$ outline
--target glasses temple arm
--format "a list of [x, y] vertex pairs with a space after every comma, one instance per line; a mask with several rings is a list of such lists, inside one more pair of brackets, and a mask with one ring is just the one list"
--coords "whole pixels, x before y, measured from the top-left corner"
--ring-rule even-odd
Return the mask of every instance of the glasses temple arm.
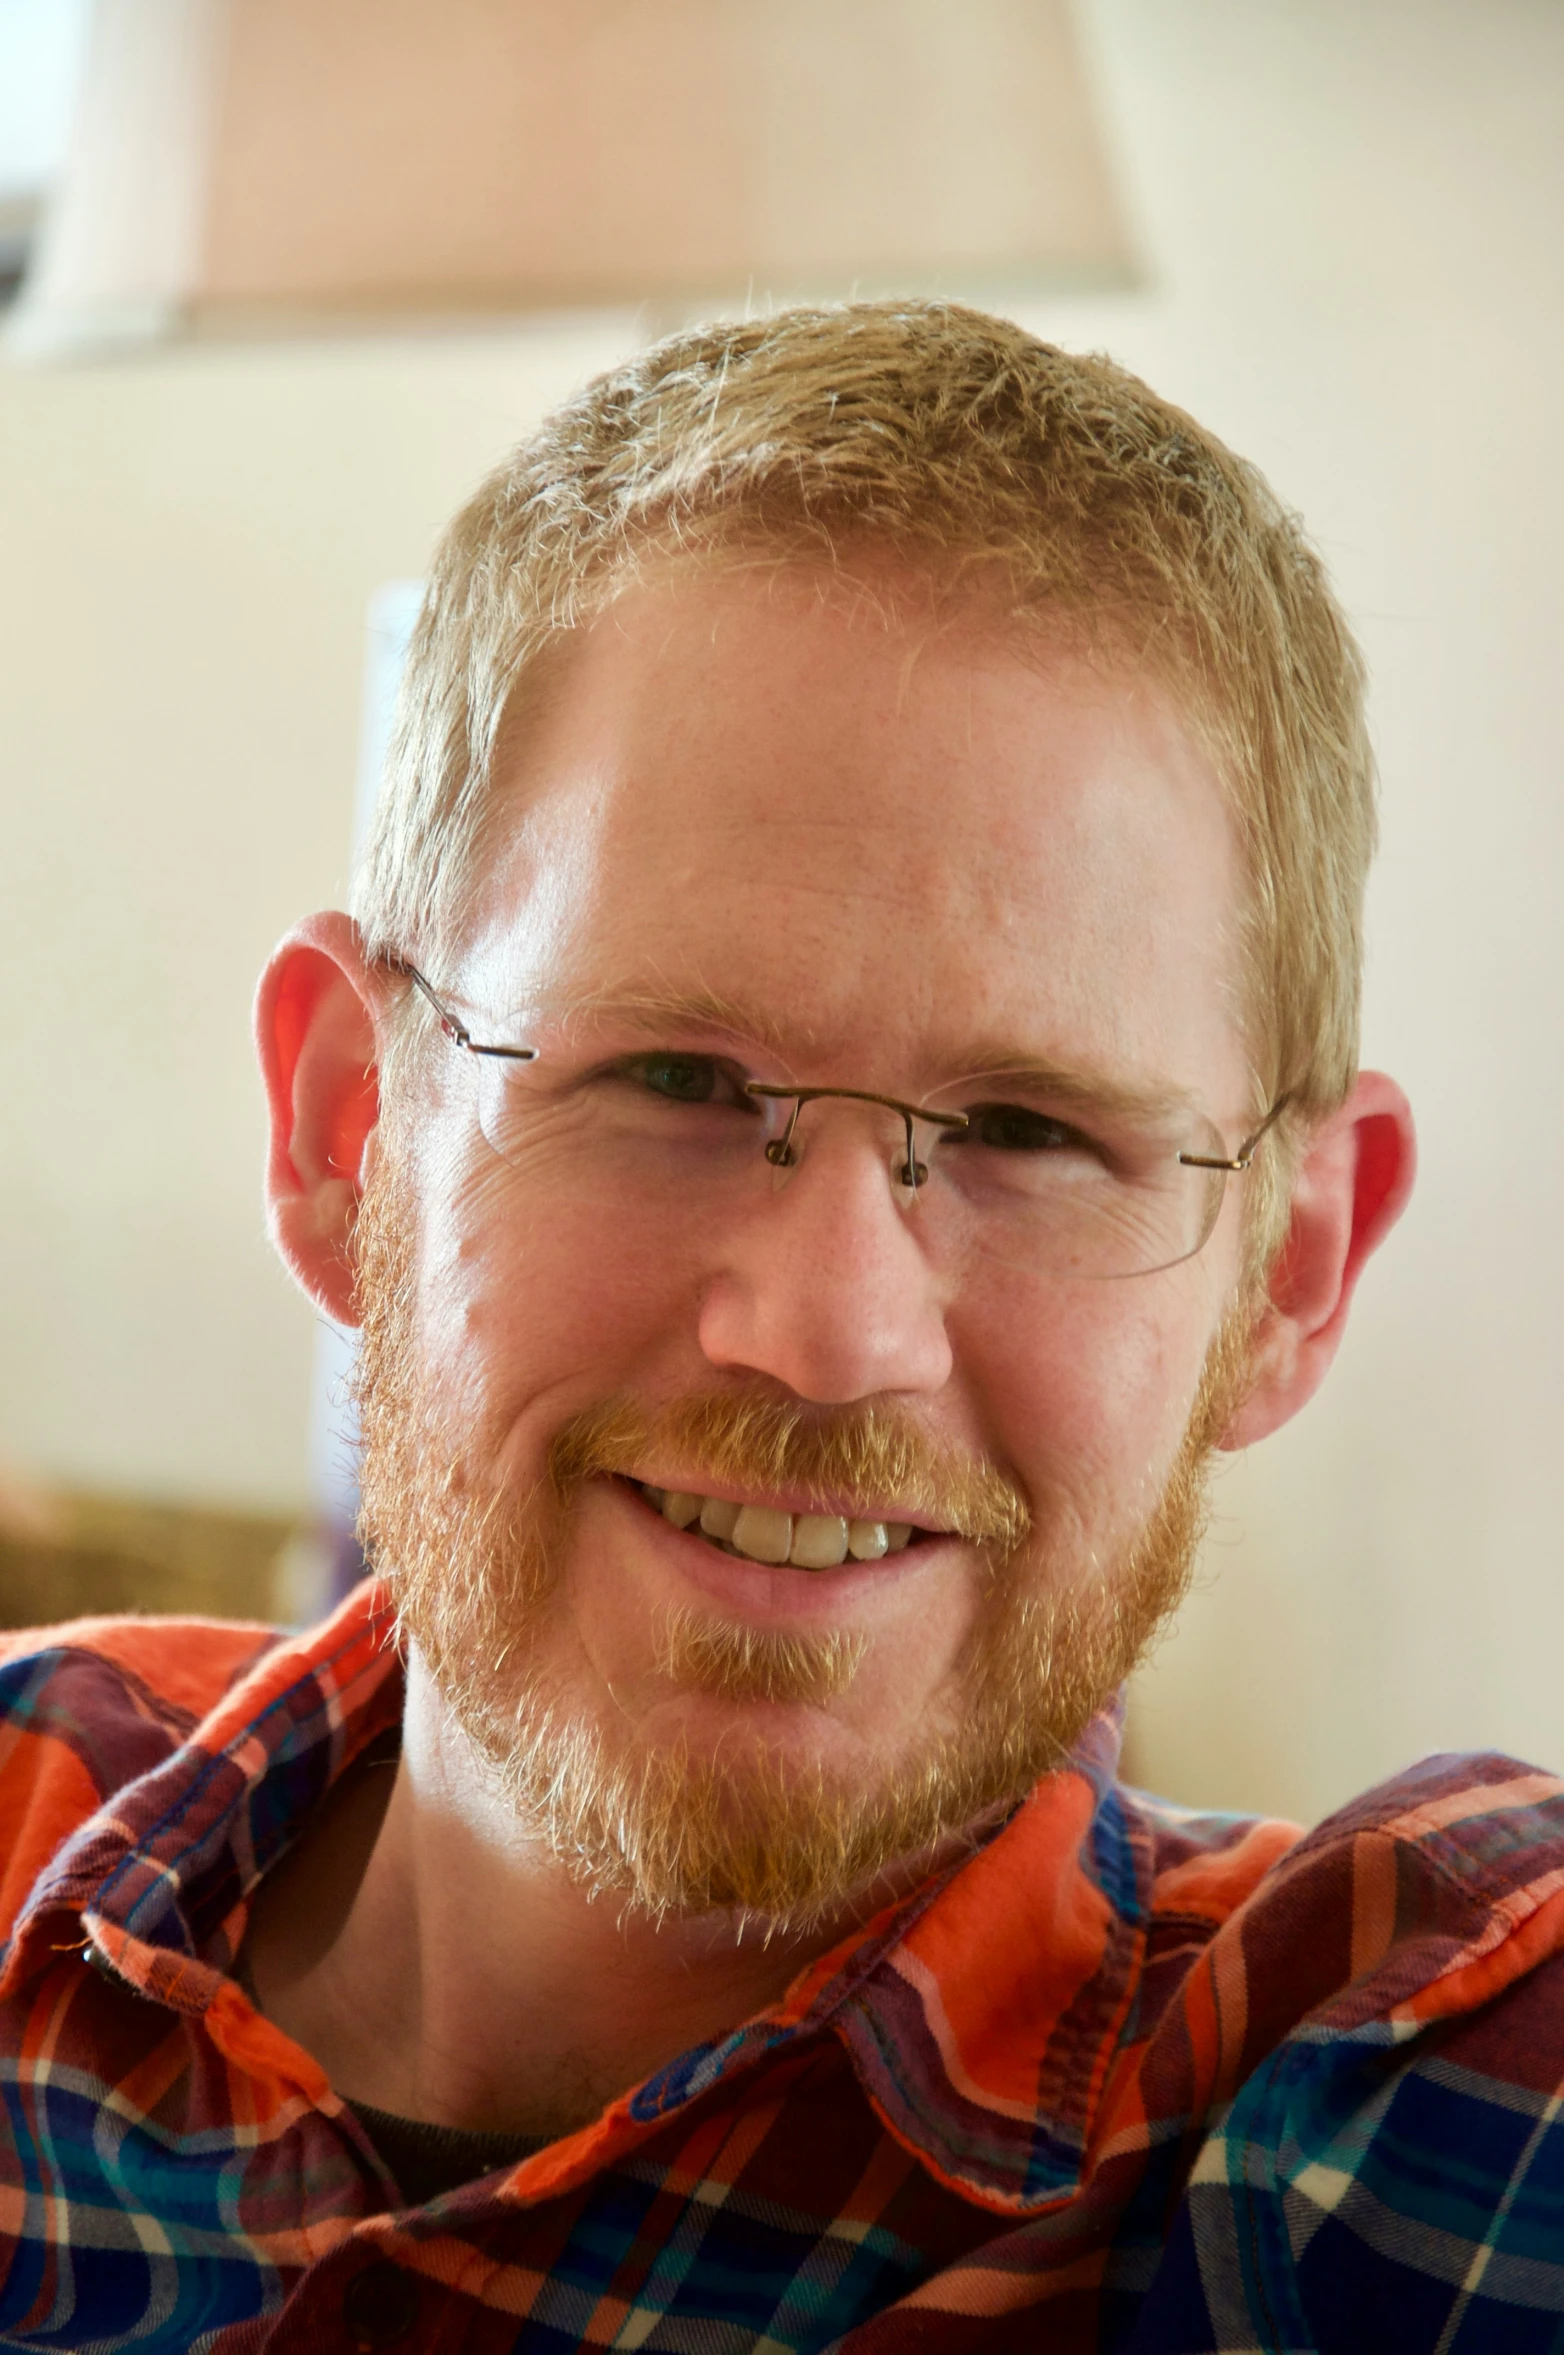
[[536, 1048], [479, 1043], [447, 1007], [418, 969], [405, 959], [389, 954], [385, 961], [411, 981], [436, 1014], [443, 1032], [458, 1047], [472, 1054], [526, 1062], [537, 1058]]
[[1255, 1149], [1292, 1101], [1290, 1090], [1279, 1096], [1256, 1129], [1244, 1140], [1235, 1156], [1229, 1157], [1203, 1155], [1180, 1152], [1178, 1159], [1183, 1166], [1240, 1174], [1250, 1169]]

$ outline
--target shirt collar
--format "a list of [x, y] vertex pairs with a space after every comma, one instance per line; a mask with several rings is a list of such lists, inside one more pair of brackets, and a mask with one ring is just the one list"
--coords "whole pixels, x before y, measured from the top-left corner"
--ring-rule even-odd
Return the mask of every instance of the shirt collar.
[[296, 1835], [303, 1821], [366, 1746], [400, 1721], [403, 1683], [393, 1615], [383, 1586], [366, 1581], [323, 1625], [273, 1646], [163, 1761], [118, 1790], [65, 1842], [32, 1890], [15, 1930], [4, 1981], [12, 1988], [59, 1950], [61, 1916], [74, 1920], [90, 1945], [137, 1991], [184, 2012], [202, 2012], [226, 1982], [246, 1924], [249, 1893]]

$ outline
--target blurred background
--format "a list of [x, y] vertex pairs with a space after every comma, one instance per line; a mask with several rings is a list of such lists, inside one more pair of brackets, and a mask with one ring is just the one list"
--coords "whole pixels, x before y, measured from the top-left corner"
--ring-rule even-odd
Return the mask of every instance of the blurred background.
[[1372, 895], [1365, 1051], [1408, 1085], [1421, 1118], [1424, 1175], [1407, 1223], [1366, 1281], [1338, 1371], [1299, 1424], [1222, 1473], [1198, 1593], [1132, 1697], [1133, 1772], [1182, 1799], [1316, 1816], [1422, 1751], [1490, 1745], [1564, 1765], [1564, 1591], [1558, 1526], [1564, 1416], [1562, 756], [1564, 9], [1553, 0], [560, 0], [0, 0], [0, 797], [0, 1099], [0, 1617], [14, 1624], [127, 1605], [306, 1616], [339, 1573], [341, 1497], [352, 1466], [338, 1340], [315, 1324], [270, 1257], [260, 1211], [261, 1107], [246, 1040], [250, 990], [268, 947], [298, 913], [342, 899], [409, 594], [444, 518], [503, 450], [579, 380], [684, 316], [810, 293], [934, 290], [980, 301], [1069, 346], [1107, 348], [1261, 464], [1320, 541], [1369, 654], [1383, 781], [1383, 850]]

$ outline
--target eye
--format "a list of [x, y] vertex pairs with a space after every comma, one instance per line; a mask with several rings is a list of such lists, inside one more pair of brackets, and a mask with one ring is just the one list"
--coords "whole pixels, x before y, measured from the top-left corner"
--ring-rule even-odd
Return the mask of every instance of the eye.
[[1082, 1132], [1046, 1114], [1015, 1104], [995, 1103], [967, 1108], [968, 1127], [951, 1141], [978, 1144], [997, 1151], [1021, 1154], [1092, 1153], [1097, 1150]]
[[742, 1074], [718, 1058], [688, 1053], [656, 1052], [625, 1059], [615, 1067], [618, 1075], [670, 1103], [730, 1107], [753, 1113], [758, 1107], [744, 1091]]

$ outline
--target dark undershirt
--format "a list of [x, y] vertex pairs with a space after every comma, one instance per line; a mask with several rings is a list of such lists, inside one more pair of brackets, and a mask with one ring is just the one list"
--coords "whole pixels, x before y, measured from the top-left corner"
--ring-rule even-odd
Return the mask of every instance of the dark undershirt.
[[384, 2112], [360, 2101], [347, 2104], [407, 2206], [420, 2206], [498, 2169], [509, 2168], [546, 2147], [547, 2138], [527, 2136], [508, 2131], [478, 2131], [427, 2123]]

